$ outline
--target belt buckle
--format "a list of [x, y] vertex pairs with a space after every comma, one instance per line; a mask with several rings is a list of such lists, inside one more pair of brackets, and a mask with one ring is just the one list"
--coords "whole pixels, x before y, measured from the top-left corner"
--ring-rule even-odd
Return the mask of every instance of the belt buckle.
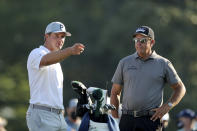
[[133, 116], [136, 117], [140, 117], [138, 116], [137, 115], [137, 111], [133, 111]]
[[58, 111], [58, 114], [61, 114], [62, 112], [62, 110], [60, 108]]

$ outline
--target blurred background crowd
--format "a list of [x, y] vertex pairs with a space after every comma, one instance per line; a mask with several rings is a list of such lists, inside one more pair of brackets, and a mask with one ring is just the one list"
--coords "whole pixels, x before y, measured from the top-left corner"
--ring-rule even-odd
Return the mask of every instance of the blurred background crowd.
[[[156, 42], [154, 49], [161, 55], [169, 59], [173, 64], [187, 89], [187, 92], [181, 103], [174, 108], [169, 114], [170, 120], [166, 131], [174, 131], [185, 126], [195, 126], [196, 117], [192, 116], [191, 110], [189, 112], [185, 109], [193, 109], [193, 112], [197, 111], [197, 87], [197, 59], [196, 55], [197, 51], [196, 37], [197, 31], [197, 0], [191, 0], [123, 0], [119, 1], [109, 0], [58, 0], [54, 1], [50, 0], [35, 1], [19, 0], [21, 1], [11, 0], [0, 0], [0, 35], [1, 39], [0, 50], [0, 112], [1, 120], [0, 128], [5, 128], [9, 131], [27, 131], [25, 116], [29, 100], [29, 90], [26, 64], [28, 55], [32, 49], [37, 47], [43, 43], [45, 26], [52, 21], [60, 21], [66, 25], [68, 31], [72, 33], [72, 37], [65, 40], [65, 46], [69, 46], [76, 42], [81, 42], [87, 47], [82, 55], [78, 57], [73, 57], [61, 63], [64, 76], [64, 103], [65, 107], [69, 107], [69, 100], [76, 96], [70, 85], [71, 80], [79, 80], [89, 87], [92, 86], [107, 89], [110, 93], [111, 87], [111, 79], [118, 63], [121, 58], [136, 51], [131, 36], [136, 28], [141, 25], [147, 25], [154, 29]], [[164, 95], [164, 100], [170, 96], [171, 88], [165, 88]], [[65, 116], [70, 116], [74, 117], [71, 112], [65, 110]], [[75, 123], [73, 126], [76, 127]]]

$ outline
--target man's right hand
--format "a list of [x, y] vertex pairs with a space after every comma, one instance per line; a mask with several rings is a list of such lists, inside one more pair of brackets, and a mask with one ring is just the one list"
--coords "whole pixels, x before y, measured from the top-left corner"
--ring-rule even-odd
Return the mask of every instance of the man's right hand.
[[71, 51], [71, 55], [80, 55], [84, 50], [85, 46], [83, 44], [79, 43], [75, 43], [71, 48], [70, 46]]
[[120, 95], [123, 87], [121, 85], [117, 84], [114, 83], [112, 86], [111, 94], [110, 99], [110, 104], [114, 105], [116, 108], [116, 110], [111, 110], [112, 116], [115, 118], [119, 118], [118, 112], [119, 108], [120, 99]]
[[80, 43], [77, 43], [72, 46], [67, 48], [66, 48], [62, 50], [56, 51], [51, 52], [42, 57], [39, 67], [45, 66], [49, 65], [54, 64], [63, 60], [72, 55], [79, 55], [83, 52], [85, 47], [84, 45]]

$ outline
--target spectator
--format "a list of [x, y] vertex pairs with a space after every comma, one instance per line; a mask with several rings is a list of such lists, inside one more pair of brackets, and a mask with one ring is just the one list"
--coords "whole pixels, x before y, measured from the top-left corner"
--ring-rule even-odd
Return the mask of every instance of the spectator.
[[195, 123], [195, 112], [193, 110], [189, 109], [185, 109], [181, 111], [180, 111], [177, 116], [178, 118], [178, 124], [177, 122], [178, 131], [197, 131], [197, 130], [194, 125]]
[[7, 120], [1, 117], [0, 118], [0, 131], [6, 131], [5, 127], [7, 124]]
[[79, 117], [77, 117], [76, 113], [76, 109], [78, 101], [78, 99], [71, 99], [69, 102], [69, 104], [66, 110], [67, 112], [67, 117], [66, 115], [65, 120], [68, 126], [67, 131], [77, 131], [80, 125], [81, 121]]
[[197, 129], [197, 111], [195, 114], [195, 129]]

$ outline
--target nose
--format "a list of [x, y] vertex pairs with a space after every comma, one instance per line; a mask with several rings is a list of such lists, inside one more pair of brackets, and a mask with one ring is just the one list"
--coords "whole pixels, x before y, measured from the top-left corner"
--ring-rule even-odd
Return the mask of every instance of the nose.
[[138, 40], [136, 43], [136, 44], [141, 46], [143, 44]]
[[63, 42], [64, 40], [65, 39], [60, 37], [59, 36], [58, 41]]
[[64, 42], [63, 38], [58, 38], [57, 42], [62, 46], [63, 46]]

